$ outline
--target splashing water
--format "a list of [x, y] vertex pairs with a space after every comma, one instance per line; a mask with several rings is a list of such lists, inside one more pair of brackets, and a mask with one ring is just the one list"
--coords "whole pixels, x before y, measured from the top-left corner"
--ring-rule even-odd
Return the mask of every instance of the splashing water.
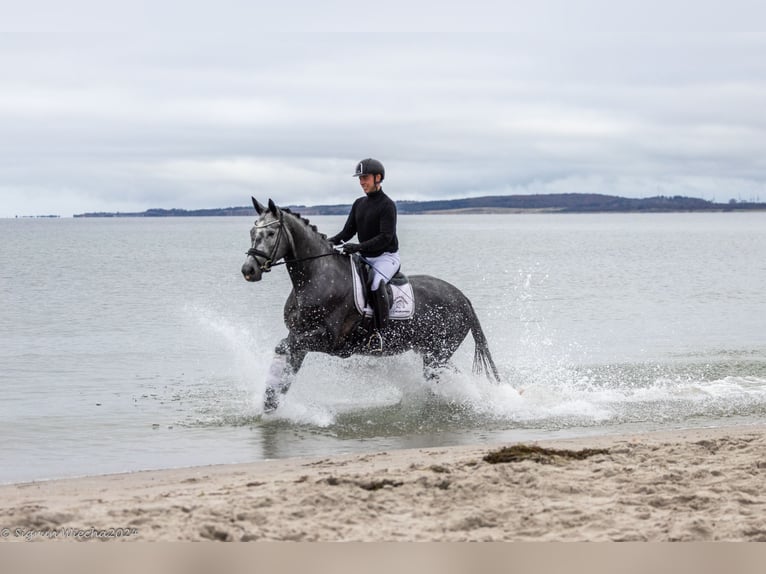
[[[505, 430], [517, 428], [535, 428], [555, 431], [569, 428], [636, 423], [678, 423], [699, 417], [760, 416], [766, 413], [766, 378], [749, 375], [728, 375], [716, 379], [717, 365], [708, 363], [646, 364], [639, 363], [583, 365], [570, 362], [570, 350], [576, 355], [582, 351], [575, 346], [562, 356], [554, 359], [548, 351], [554, 345], [546, 335], [536, 341], [528, 332], [525, 336], [526, 344], [538, 350], [516, 366], [507, 361], [498, 361], [505, 383], [498, 384], [464, 369], [442, 369], [436, 382], [424, 380], [420, 358], [414, 353], [384, 358], [356, 357], [341, 359], [310, 353], [278, 412], [263, 418], [261, 404], [266, 372], [271, 361], [273, 340], [247, 326], [233, 324], [208, 311], [194, 310], [202, 326], [227, 343], [232, 357], [231, 380], [247, 398], [228, 405], [206, 405], [207, 418], [196, 420], [197, 424], [283, 424], [312, 427], [334, 436], [368, 436], [414, 432], [429, 428]], [[745, 371], [752, 371], [752, 365], [744, 364]]]

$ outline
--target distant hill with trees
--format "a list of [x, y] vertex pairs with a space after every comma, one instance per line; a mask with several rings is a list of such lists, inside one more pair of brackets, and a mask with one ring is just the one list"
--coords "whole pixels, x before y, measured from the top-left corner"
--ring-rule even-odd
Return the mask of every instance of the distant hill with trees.
[[[731, 200], [725, 204], [701, 199], [678, 196], [669, 197], [631, 198], [598, 194], [555, 194], [488, 196], [448, 200], [414, 201], [397, 201], [397, 207], [399, 214], [482, 213], [529, 213], [540, 212], [563, 213], [617, 213], [731, 211], [766, 210], [766, 203]], [[77, 214], [73, 217], [184, 217], [207, 216], [252, 216], [254, 211], [252, 206], [192, 210], [178, 209], [151, 209], [141, 212], [126, 213], [118, 212], [100, 212]], [[345, 204], [306, 206], [302, 205], [286, 205], [304, 215], [347, 215], [351, 207], [351, 203]]]

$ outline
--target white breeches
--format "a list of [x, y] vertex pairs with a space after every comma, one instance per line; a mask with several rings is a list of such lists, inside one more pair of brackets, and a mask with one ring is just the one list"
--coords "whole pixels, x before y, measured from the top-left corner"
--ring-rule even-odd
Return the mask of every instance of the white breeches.
[[373, 292], [378, 288], [381, 282], [388, 283], [400, 267], [400, 260], [399, 253], [390, 253], [386, 252], [379, 256], [375, 257], [365, 257], [366, 261], [370, 264], [373, 270], [373, 275], [371, 288]]

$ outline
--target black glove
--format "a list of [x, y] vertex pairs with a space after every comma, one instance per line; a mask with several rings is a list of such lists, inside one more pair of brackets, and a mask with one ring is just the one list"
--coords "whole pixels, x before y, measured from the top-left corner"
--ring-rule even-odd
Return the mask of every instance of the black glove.
[[361, 246], [359, 244], [355, 243], [347, 243], [343, 244], [343, 253], [346, 254], [350, 254], [355, 253], [361, 250]]
[[340, 244], [341, 243], [341, 239], [336, 235], [336, 236], [331, 237], [328, 239], [332, 244], [336, 246]]

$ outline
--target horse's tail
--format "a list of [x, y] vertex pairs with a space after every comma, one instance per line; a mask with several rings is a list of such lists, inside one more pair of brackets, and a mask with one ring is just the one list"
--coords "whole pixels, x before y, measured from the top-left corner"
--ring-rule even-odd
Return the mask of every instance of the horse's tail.
[[484, 372], [489, 379], [491, 373], [494, 377], [495, 381], [501, 382], [499, 374], [490, 352], [487, 341], [480, 324], [478, 317], [469, 301], [469, 306], [472, 316], [470, 329], [475, 342], [475, 351], [473, 363], [473, 372], [477, 374]]

